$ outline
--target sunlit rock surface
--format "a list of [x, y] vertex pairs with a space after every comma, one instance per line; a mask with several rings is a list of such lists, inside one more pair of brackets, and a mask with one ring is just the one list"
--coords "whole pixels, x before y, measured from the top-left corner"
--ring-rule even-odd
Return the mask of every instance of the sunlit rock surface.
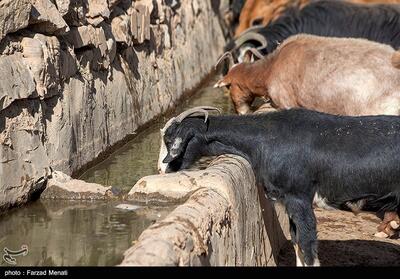
[[165, 175], [144, 177], [134, 186], [128, 196], [132, 199], [143, 202], [158, 201], [162, 202], [184, 200], [183, 204], [179, 206], [164, 219], [159, 221], [144, 231], [140, 236], [137, 243], [125, 252], [121, 265], [158, 266], [191, 266], [195, 265], [232, 266], [273, 266], [277, 264], [278, 254], [288, 235], [288, 221], [284, 209], [279, 204], [273, 205], [264, 197], [263, 190], [256, 186], [254, 174], [250, 165], [246, 160], [238, 156], [225, 155], [217, 158], [209, 167], [204, 170], [179, 172]]
[[52, 171], [61, 171], [69, 175], [86, 165], [111, 146], [133, 133], [141, 126], [173, 106], [183, 93], [195, 87], [209, 73], [218, 57], [222, 52], [225, 41], [218, 19], [217, 11], [210, 1], [178, 1], [172, 6], [164, 5], [162, 1], [100, 0], [30, 0], [6, 1], [0, 1], [0, 69], [3, 77], [0, 86], [0, 211], [24, 203], [36, 193], [43, 190]]

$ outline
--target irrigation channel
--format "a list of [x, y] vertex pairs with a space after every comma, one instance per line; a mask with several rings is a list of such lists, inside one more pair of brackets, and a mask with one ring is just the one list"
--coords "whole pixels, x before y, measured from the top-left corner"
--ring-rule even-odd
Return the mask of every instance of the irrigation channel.
[[[176, 206], [150, 206], [136, 205], [130, 210], [124, 210], [116, 207], [122, 201], [53, 201], [40, 199], [23, 207], [15, 209], [0, 218], [0, 245], [7, 243], [8, 248], [16, 250], [21, 247], [21, 243], [27, 245], [29, 249], [28, 256], [18, 258], [17, 265], [26, 266], [109, 266], [118, 264], [122, 261], [123, 252], [135, 242], [143, 230], [161, 218], [167, 215]], [[160, 118], [147, 128], [139, 133], [130, 141], [110, 155], [104, 160], [81, 175], [79, 179], [104, 185], [109, 185], [117, 187], [127, 193], [139, 179], [144, 176], [157, 173], [157, 164], [160, 141], [160, 135], [159, 130], [171, 115]], [[194, 93], [192, 97], [177, 106], [174, 114], [191, 107], [202, 105], [212, 105], [220, 108], [225, 113], [233, 113], [233, 107], [228, 95], [220, 90], [212, 87], [216, 79], [211, 78], [204, 86]]]

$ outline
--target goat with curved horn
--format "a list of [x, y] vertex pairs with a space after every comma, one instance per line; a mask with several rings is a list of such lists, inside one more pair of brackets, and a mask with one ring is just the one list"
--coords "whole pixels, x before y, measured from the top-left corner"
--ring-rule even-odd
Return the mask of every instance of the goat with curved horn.
[[[217, 111], [221, 115], [221, 111], [217, 108], [209, 106], [199, 106], [187, 110], [183, 112], [177, 116], [170, 119], [160, 131], [161, 133], [161, 144], [158, 163], [158, 169], [160, 173], [165, 173], [166, 168], [167, 164], [162, 161], [167, 157], [168, 153], [168, 152], [166, 144], [164, 140], [165, 133], [170, 126], [174, 123], [179, 123], [183, 121], [186, 117], [193, 116], [204, 115], [204, 122], [207, 122], [208, 118], [208, 112], [211, 111]], [[173, 155], [176, 156], [176, 154]]]

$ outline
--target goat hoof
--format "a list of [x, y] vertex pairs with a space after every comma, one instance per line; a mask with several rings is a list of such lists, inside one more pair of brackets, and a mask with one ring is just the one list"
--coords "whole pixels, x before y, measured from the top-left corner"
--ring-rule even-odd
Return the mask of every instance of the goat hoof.
[[395, 221], [394, 220], [389, 223], [391, 227], [392, 228], [396, 230], [397, 229], [400, 227], [400, 224], [399, 224]]
[[378, 232], [374, 234], [375, 237], [382, 238], [387, 238], [389, 235], [384, 232], [380, 231], [382, 232]]

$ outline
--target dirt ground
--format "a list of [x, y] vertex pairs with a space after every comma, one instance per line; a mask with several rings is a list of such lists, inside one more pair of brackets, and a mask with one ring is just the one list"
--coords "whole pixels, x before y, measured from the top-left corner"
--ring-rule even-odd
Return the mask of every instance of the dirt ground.
[[[350, 212], [332, 210], [314, 209], [318, 220], [319, 258], [322, 266], [400, 266], [400, 239], [398, 234], [392, 239], [380, 239], [373, 236], [381, 219], [372, 214], [362, 213], [355, 215]], [[293, 247], [289, 241], [281, 251], [279, 258], [279, 266], [295, 266], [295, 256]]]

